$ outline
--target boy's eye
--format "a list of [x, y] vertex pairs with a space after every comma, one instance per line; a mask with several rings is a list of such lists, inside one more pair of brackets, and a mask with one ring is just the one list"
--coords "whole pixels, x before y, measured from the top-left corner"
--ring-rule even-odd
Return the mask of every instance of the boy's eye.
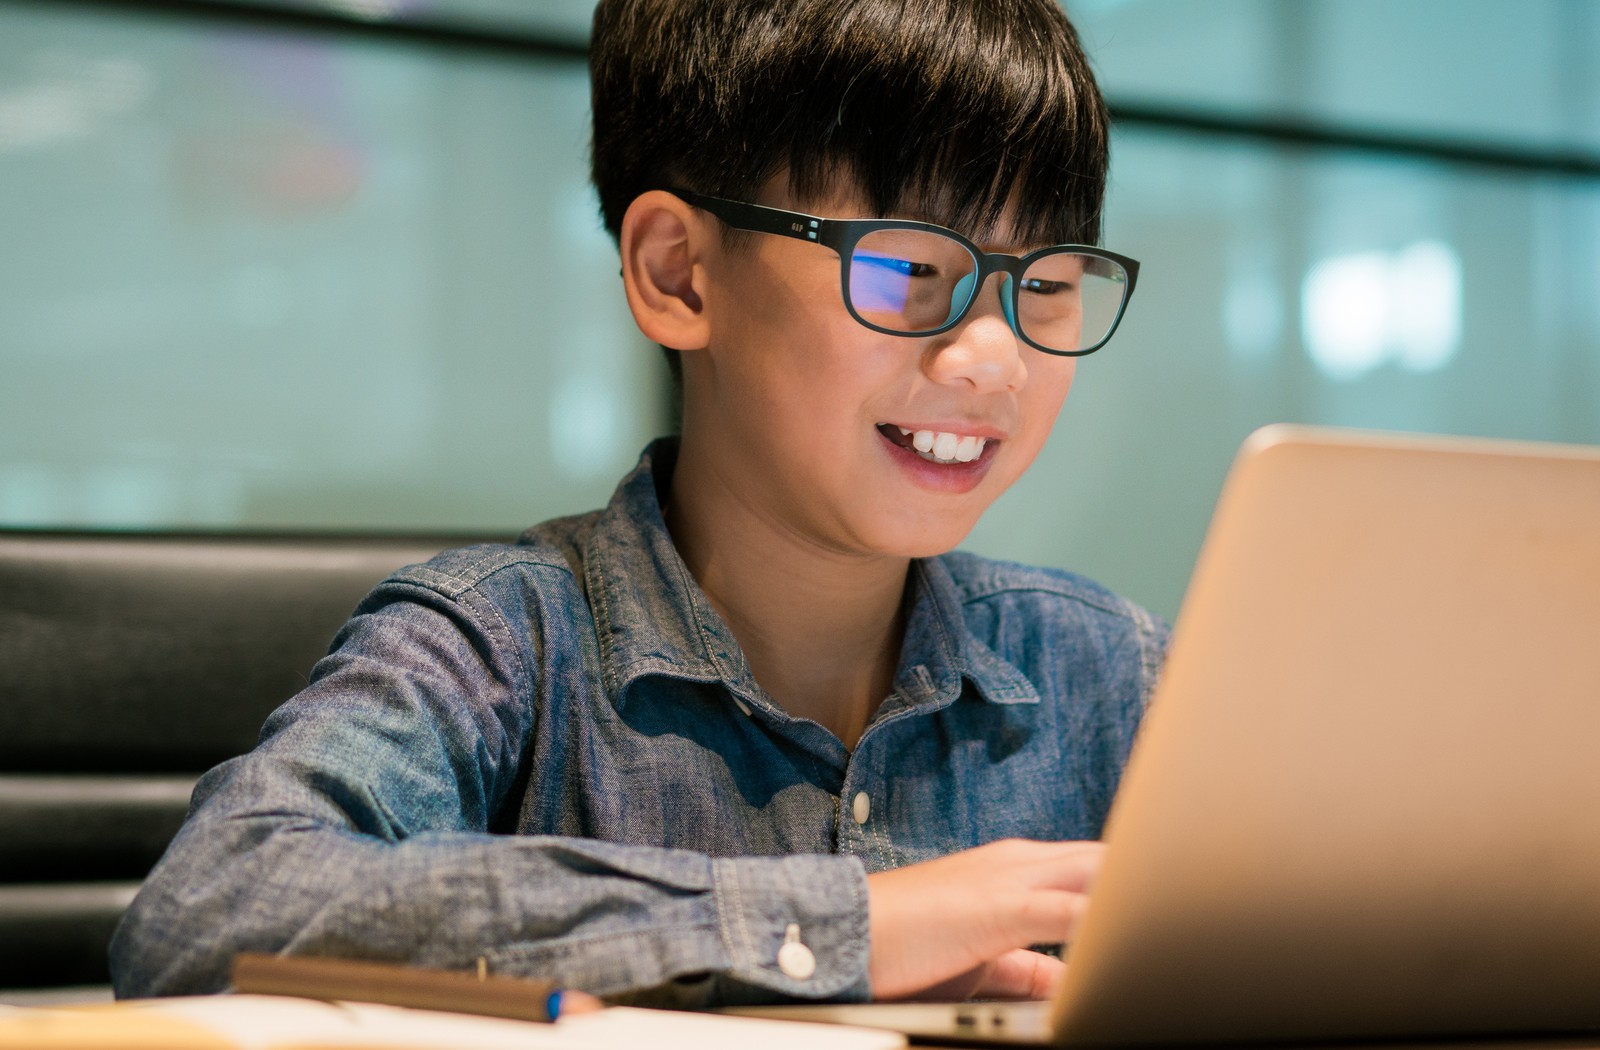
[[1020, 286], [1022, 291], [1037, 294], [1052, 295], [1073, 290], [1073, 286], [1070, 282], [1045, 280], [1036, 278], [1026, 278], [1021, 281]]
[[907, 259], [866, 254], [858, 254], [854, 256], [854, 263], [868, 265], [909, 277], [928, 277], [937, 276], [939, 270], [935, 265]]

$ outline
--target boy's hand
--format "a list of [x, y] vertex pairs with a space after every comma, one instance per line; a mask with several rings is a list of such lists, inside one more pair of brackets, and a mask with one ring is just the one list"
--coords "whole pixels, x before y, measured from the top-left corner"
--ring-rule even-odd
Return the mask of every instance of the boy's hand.
[[976, 996], [1002, 998], [1046, 998], [1065, 967], [1060, 961], [1025, 949], [1027, 945], [1069, 942], [1086, 906], [1088, 893], [1105, 849], [1099, 842], [1050, 843], [1021, 840], [1006, 840], [868, 877], [871, 954], [869, 973], [874, 999], [925, 998], [963, 999]]

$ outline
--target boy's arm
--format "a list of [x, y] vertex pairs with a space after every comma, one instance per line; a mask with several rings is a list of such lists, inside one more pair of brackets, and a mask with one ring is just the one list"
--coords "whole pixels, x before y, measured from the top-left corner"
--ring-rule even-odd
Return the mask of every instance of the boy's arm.
[[[126, 915], [111, 948], [114, 979], [119, 996], [221, 991], [233, 956], [239, 951], [302, 952], [469, 969], [482, 956], [496, 973], [545, 975], [574, 987], [612, 996], [655, 990], [649, 1000], [689, 1005], [795, 997], [866, 998], [868, 933], [865, 873], [855, 858], [832, 856], [716, 859], [696, 853], [570, 838], [489, 835], [490, 820], [520, 792], [532, 721], [530, 660], [514, 652], [502, 616], [470, 595], [391, 583], [370, 598], [306, 691], [274, 714], [256, 751], [218, 767], [201, 780], [188, 821]], [[816, 960], [813, 974], [797, 978], [776, 963], [791, 925]]]

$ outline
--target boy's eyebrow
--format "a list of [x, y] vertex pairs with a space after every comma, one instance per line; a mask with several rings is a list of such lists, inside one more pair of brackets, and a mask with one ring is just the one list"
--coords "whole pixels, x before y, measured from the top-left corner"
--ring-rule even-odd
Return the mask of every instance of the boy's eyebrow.
[[1005, 242], [972, 235], [966, 231], [950, 225], [944, 219], [914, 208], [899, 212], [896, 217], [922, 222], [959, 232], [987, 252], [996, 252], [1020, 256], [1039, 249], [1050, 247], [1062, 242], [1030, 240], [1019, 244], [1014, 242]]
[[1054, 246], [1063, 242], [1049, 241], [1037, 241], [1031, 240], [1020, 243], [974, 238], [970, 238], [986, 252], [1011, 255], [1020, 257], [1037, 250]]

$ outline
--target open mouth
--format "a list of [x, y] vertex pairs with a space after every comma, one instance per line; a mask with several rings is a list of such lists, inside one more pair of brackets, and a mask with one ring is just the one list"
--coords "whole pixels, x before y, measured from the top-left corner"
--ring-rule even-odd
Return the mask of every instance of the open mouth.
[[878, 424], [877, 429], [892, 443], [913, 452], [926, 461], [943, 465], [974, 462], [982, 455], [988, 441], [985, 437], [927, 430], [913, 430], [893, 424]]

